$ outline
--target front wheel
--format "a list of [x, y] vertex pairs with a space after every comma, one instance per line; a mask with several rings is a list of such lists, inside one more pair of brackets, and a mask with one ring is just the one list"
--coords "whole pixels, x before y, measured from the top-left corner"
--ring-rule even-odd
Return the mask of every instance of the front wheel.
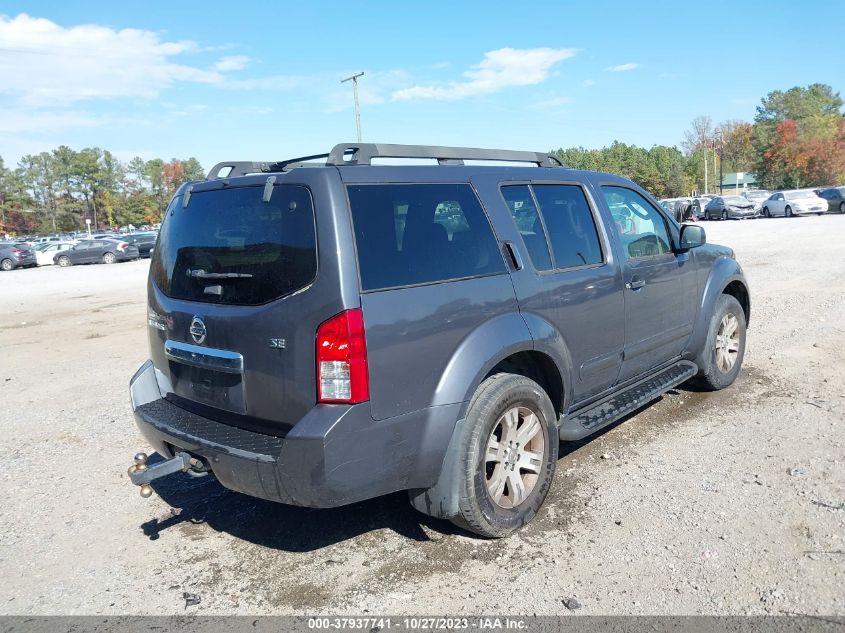
[[845, 214], [845, 202], [841, 202], [839, 205], [839, 211], [841, 214]]
[[722, 294], [716, 302], [704, 348], [698, 359], [699, 373], [694, 380], [698, 385], [707, 390], [719, 390], [730, 386], [739, 374], [744, 356], [746, 337], [746, 317], [742, 307], [734, 296]]
[[456, 491], [460, 515], [451, 519], [455, 524], [485, 537], [494, 538], [504, 537], [533, 520], [547, 495], [555, 472], [559, 442], [554, 409], [548, 395], [535, 381], [520, 375], [500, 373], [485, 380], [476, 391], [460, 431], [459, 449], [452, 459], [457, 460]]
[[0, 269], [7, 272], [12, 270], [14, 267], [12, 260], [8, 258], [4, 258], [0, 263]]
[[787, 206], [785, 210], [785, 216], [788, 217], [793, 217], [793, 213], [791, 207], [789, 206]]
[[723, 210], [721, 215], [721, 219], [724, 220], [728, 220], [728, 214], [727, 210]]
[[62, 256], [58, 258], [58, 263], [60, 267], [67, 267], [71, 265], [70, 259], [66, 256]]
[[766, 218], [770, 218], [772, 217], [768, 207], [764, 207], [763, 212], [763, 213]]
[[106, 264], [111, 264], [115, 263], [116, 259], [116, 257], [114, 253], [110, 252], [106, 252], [103, 256], [102, 261]]

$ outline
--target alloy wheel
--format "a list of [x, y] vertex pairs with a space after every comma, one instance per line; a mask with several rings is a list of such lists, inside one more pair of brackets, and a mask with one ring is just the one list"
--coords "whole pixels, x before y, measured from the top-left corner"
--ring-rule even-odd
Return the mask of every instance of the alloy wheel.
[[489, 436], [484, 459], [485, 465], [487, 490], [493, 502], [502, 508], [513, 508], [519, 506], [531, 494], [537, 483], [542, 466], [545, 461], [547, 446], [542, 424], [537, 414], [529, 408], [522, 406], [516, 406], [507, 410], [496, 422]]
[[716, 362], [718, 367], [721, 372], [726, 373], [730, 372], [735, 365], [738, 355], [740, 342], [739, 335], [739, 320], [734, 314], [728, 313], [722, 318], [716, 338], [715, 347]]

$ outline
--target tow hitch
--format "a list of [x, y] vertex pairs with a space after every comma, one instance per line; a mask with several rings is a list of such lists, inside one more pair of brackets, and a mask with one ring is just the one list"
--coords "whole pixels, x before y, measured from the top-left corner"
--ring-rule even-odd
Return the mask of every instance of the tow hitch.
[[[179, 452], [171, 459], [149, 466], [147, 464], [148, 456], [144, 453], [137, 453], [134, 457], [134, 463], [127, 471], [132, 483], [140, 487], [140, 494], [144, 499], [149, 497], [154, 493], [150, 483], [159, 478], [177, 472], [193, 473], [192, 470], [200, 471], [203, 467], [201, 461], [184, 452]], [[195, 474], [208, 474], [202, 471]]]

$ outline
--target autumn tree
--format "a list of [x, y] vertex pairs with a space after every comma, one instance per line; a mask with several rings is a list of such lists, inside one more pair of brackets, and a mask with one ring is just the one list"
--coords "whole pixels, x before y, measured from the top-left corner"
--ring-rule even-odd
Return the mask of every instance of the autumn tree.
[[825, 185], [834, 184], [845, 177], [843, 149], [839, 141], [842, 133], [842, 98], [826, 84], [813, 84], [805, 88], [795, 87], [785, 91], [773, 91], [763, 98], [756, 111], [753, 139], [756, 156], [755, 172], [763, 185], [772, 188], [803, 186]]

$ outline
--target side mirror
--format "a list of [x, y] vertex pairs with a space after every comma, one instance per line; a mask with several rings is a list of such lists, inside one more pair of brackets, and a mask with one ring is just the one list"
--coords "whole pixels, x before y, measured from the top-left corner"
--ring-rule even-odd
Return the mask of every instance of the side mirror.
[[680, 251], [686, 251], [701, 246], [706, 243], [706, 235], [703, 227], [693, 224], [684, 224], [681, 226], [680, 237]]

